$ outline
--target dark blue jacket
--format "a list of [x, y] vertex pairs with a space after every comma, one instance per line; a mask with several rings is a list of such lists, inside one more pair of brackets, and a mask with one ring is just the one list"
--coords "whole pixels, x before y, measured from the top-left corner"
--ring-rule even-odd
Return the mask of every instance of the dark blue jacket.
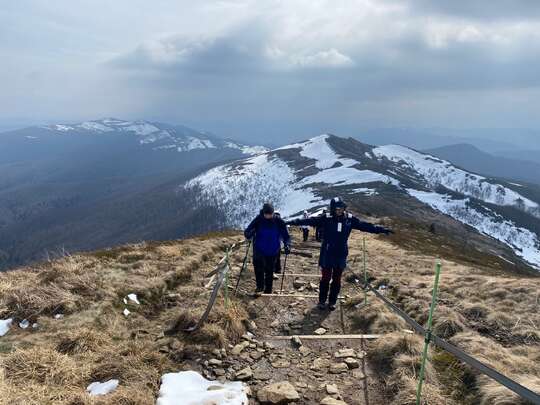
[[274, 216], [272, 219], [266, 219], [261, 212], [249, 225], [245, 230], [244, 234], [247, 239], [254, 237], [254, 253], [255, 255], [259, 254], [265, 256], [272, 256], [277, 255], [280, 249], [280, 241], [283, 240], [284, 245], [289, 245], [290, 241], [290, 237], [284, 221], [280, 218]]
[[288, 223], [292, 225], [308, 225], [318, 227], [322, 227], [323, 233], [323, 241], [322, 239], [319, 261], [319, 265], [324, 268], [339, 268], [344, 269], [346, 266], [346, 261], [348, 254], [348, 239], [352, 230], [355, 229], [370, 233], [388, 233], [389, 229], [366, 222], [360, 220], [349, 213], [345, 212], [341, 217], [334, 216], [329, 213], [319, 216], [306, 219], [297, 219]]

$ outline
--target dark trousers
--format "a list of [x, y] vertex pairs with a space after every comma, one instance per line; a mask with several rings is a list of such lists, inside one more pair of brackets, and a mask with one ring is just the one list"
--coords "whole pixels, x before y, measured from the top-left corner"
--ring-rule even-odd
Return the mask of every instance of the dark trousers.
[[[319, 303], [326, 303], [327, 297], [330, 305], [335, 305], [337, 301], [339, 294], [341, 286], [341, 279], [343, 268], [334, 267], [330, 268], [322, 269], [322, 276], [320, 282], [319, 291]], [[329, 297], [327, 296], [330, 291]]]
[[281, 251], [280, 249], [276, 257], [274, 269], [274, 272], [279, 274], [280, 272], [281, 274]]
[[256, 281], [256, 286], [257, 290], [264, 290], [264, 293], [272, 293], [273, 279], [273, 274], [275, 267], [275, 263], [278, 255], [270, 256], [257, 255], [254, 259], [254, 266]]
[[308, 239], [309, 233], [309, 228], [304, 228], [302, 230], [303, 236], [303, 240], [305, 243]]

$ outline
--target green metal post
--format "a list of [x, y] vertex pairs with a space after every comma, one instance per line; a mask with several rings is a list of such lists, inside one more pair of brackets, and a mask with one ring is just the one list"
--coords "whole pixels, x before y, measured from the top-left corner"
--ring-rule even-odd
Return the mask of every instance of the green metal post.
[[425, 370], [425, 366], [427, 358], [428, 347], [431, 339], [431, 331], [434, 311], [436, 306], [439, 280], [441, 269], [441, 264], [439, 260], [436, 265], [435, 280], [433, 289], [432, 294], [432, 299], [429, 312], [428, 323], [425, 337], [425, 341], [421, 363], [421, 367], [417, 389], [416, 405], [420, 405], [422, 388]]
[[[365, 237], [363, 237], [363, 266], [364, 282], [364, 286], [367, 286], [367, 278], [366, 259], [366, 250]], [[364, 305], [367, 305], [367, 288], [364, 288]]]

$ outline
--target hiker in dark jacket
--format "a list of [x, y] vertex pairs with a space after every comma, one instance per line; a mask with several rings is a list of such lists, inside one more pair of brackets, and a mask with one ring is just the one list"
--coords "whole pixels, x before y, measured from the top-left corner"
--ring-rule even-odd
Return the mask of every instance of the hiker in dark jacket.
[[300, 226], [305, 225], [320, 227], [323, 235], [319, 259], [322, 275], [320, 282], [319, 303], [319, 309], [325, 309], [327, 298], [329, 302], [328, 309], [334, 310], [339, 295], [341, 284], [341, 275], [346, 266], [346, 261], [348, 254], [348, 239], [352, 230], [355, 229], [366, 232], [388, 234], [393, 232], [389, 229], [366, 222], [361, 221], [349, 213], [345, 211], [346, 205], [338, 196], [331, 200], [330, 209], [330, 213], [323, 215], [306, 219], [299, 219], [287, 222], [287, 224]]
[[249, 225], [244, 232], [245, 237], [248, 239], [254, 238], [253, 260], [256, 279], [256, 290], [255, 295], [260, 295], [263, 291], [268, 294], [272, 293], [273, 275], [282, 239], [284, 246], [284, 254], [290, 254], [290, 237], [284, 221], [280, 218], [275, 216], [273, 206], [269, 203], [265, 203], [260, 213]]

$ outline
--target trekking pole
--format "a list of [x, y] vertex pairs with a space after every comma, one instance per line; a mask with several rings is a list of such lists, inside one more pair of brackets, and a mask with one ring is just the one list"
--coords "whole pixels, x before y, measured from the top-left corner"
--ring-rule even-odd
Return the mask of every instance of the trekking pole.
[[228, 309], [229, 303], [229, 270], [230, 272], [229, 257], [230, 250], [231, 249], [227, 248], [226, 253], [225, 265], [226, 267], [225, 271], [224, 290], [224, 299], [225, 309]]
[[425, 367], [427, 356], [428, 347], [431, 339], [431, 331], [434, 311], [436, 306], [439, 280], [441, 269], [441, 264], [439, 260], [436, 265], [436, 269], [434, 285], [432, 293], [432, 299], [429, 312], [428, 323], [426, 330], [424, 347], [422, 356], [420, 373], [419, 378], [417, 389], [416, 401], [416, 405], [420, 405], [422, 388], [425, 370]]
[[282, 293], [284, 281], [286, 269], [287, 260], [288, 254], [285, 255], [283, 270], [282, 276], [280, 289], [280, 293]]
[[235, 298], [236, 296], [239, 285], [243, 272], [247, 265], [247, 261], [252, 242], [253, 239], [249, 239], [249, 243], [248, 243], [245, 255], [243, 261], [242, 265], [238, 278], [235, 288], [234, 293]]

